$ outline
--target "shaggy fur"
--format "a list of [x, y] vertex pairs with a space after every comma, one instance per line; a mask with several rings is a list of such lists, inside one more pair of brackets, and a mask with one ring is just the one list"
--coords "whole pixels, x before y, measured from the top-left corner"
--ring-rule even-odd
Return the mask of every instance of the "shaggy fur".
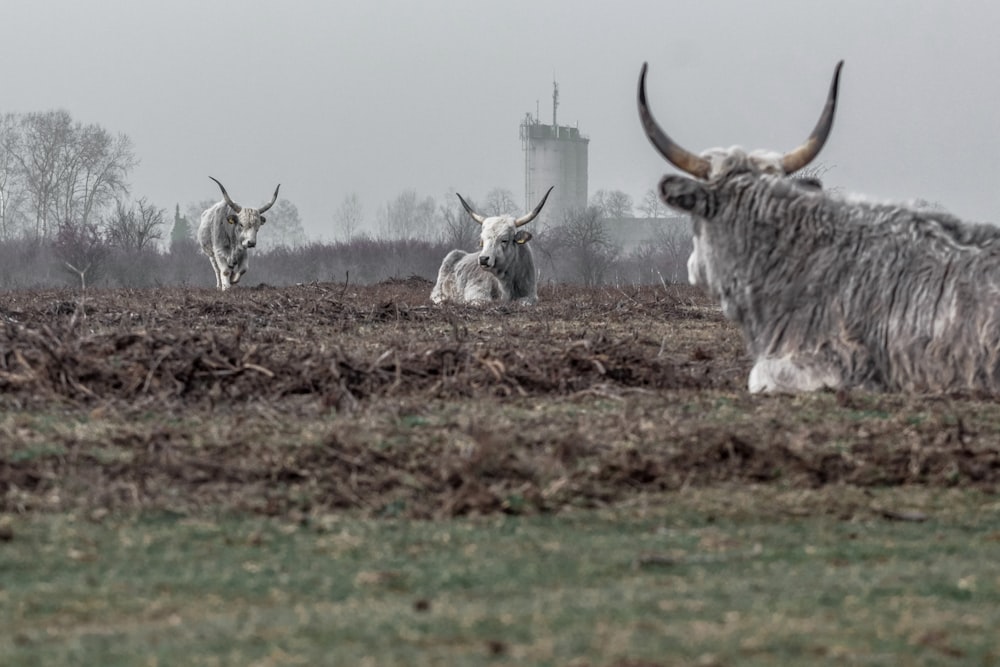
[[460, 303], [480, 304], [494, 301], [517, 301], [529, 305], [537, 303], [536, 273], [531, 250], [526, 243], [532, 238], [529, 232], [517, 229], [512, 216], [499, 216], [485, 219], [482, 225], [481, 241], [482, 249], [479, 253], [470, 253], [460, 250], [451, 250], [443, 261], [431, 297], [434, 304], [449, 301]]
[[217, 287], [223, 291], [238, 283], [248, 268], [248, 249], [255, 247], [258, 230], [267, 220], [262, 214], [276, 202], [280, 185], [276, 189], [271, 201], [258, 209], [241, 206], [232, 202], [221, 183], [217, 182], [225, 198], [202, 213], [198, 233], [198, 240], [204, 253], [209, 257], [217, 282]]
[[537, 218], [554, 187], [550, 187], [532, 211], [518, 218], [507, 215], [485, 217], [475, 212], [461, 196], [457, 195], [469, 216], [481, 226], [480, 245], [482, 249], [478, 254], [455, 250], [448, 253], [442, 263], [431, 297], [434, 304], [449, 301], [474, 304], [514, 301], [526, 305], [537, 304], [537, 280], [532, 253], [527, 243], [532, 237], [531, 233], [520, 228]]
[[[225, 290], [238, 283], [248, 268], [248, 255], [247, 248], [255, 246], [257, 230], [263, 221], [259, 215], [254, 218], [247, 214], [247, 224], [228, 222], [228, 218], [235, 217], [230, 214], [228, 204], [222, 200], [203, 212], [198, 231], [198, 239], [203, 251], [209, 258], [216, 277], [218, 289]], [[242, 208], [241, 214], [258, 212], [254, 209]]]
[[979, 391], [1000, 394], [1000, 231], [996, 227], [966, 223], [946, 213], [900, 205], [880, 204], [838, 197], [780, 175], [765, 173], [744, 152], [733, 149], [707, 182], [676, 175], [664, 177], [659, 186], [664, 203], [692, 215], [697, 242], [689, 264], [691, 282], [704, 286], [720, 299], [725, 315], [740, 325], [755, 363], [748, 382], [751, 391], [806, 391], [824, 388], [858, 387], [876, 390], [918, 392]]

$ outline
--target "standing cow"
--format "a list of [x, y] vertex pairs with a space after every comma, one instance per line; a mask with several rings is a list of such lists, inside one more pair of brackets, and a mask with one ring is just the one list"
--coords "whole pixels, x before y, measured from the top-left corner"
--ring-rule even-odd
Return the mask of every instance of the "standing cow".
[[874, 390], [918, 392], [980, 391], [1000, 394], [1000, 232], [993, 226], [966, 223], [945, 213], [897, 204], [880, 204], [831, 194], [788, 177], [817, 157], [833, 125], [841, 63], [836, 68], [824, 111], [813, 133], [803, 145], [787, 154], [714, 149], [695, 156], [673, 141], [654, 120], [645, 101], [645, 64], [638, 83], [638, 113], [651, 144], [671, 163], [694, 178], [668, 174], [659, 183], [660, 196], [668, 206], [692, 215], [695, 243], [688, 265], [690, 280], [719, 298], [725, 315], [739, 324], [754, 362], [748, 383], [750, 391], [806, 391], [856, 387]]
[[218, 289], [225, 290], [238, 283], [248, 268], [248, 250], [256, 245], [257, 232], [266, 219], [263, 215], [276, 201], [281, 184], [277, 186], [271, 201], [258, 209], [243, 207], [232, 201], [223, 185], [216, 179], [210, 176], [219, 186], [224, 199], [203, 212], [198, 232], [198, 239], [203, 251], [209, 258], [216, 276]]
[[470, 217], [482, 226], [479, 253], [470, 253], [456, 249], [448, 253], [442, 263], [431, 296], [433, 303], [448, 301], [474, 304], [515, 301], [528, 305], [537, 303], [537, 280], [532, 253], [527, 243], [532, 237], [531, 233], [519, 228], [535, 219], [541, 211], [551, 191], [551, 186], [536, 207], [529, 213], [518, 218], [508, 215], [485, 217], [475, 212], [458, 193], [458, 198]]

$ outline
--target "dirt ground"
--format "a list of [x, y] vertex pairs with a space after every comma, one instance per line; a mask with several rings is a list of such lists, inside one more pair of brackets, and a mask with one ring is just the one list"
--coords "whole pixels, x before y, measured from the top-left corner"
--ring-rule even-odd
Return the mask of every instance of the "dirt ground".
[[758, 398], [744, 391], [749, 365], [740, 335], [701, 292], [686, 286], [605, 288], [543, 287], [536, 307], [436, 307], [429, 302], [430, 283], [417, 277], [362, 287], [328, 283], [283, 288], [95, 290], [24, 291], [0, 294], [0, 512], [166, 510], [184, 512], [219, 510], [283, 515], [349, 511], [369, 516], [435, 517], [498, 512], [540, 512], [617, 502], [642, 494], [725, 484], [762, 484], [784, 489], [904, 486], [974, 486], [992, 493], [1000, 476], [1000, 411], [990, 397], [877, 395], [849, 392]]

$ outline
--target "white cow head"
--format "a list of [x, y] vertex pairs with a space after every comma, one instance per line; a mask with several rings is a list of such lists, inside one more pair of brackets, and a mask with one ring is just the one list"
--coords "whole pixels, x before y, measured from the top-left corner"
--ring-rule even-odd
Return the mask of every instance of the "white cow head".
[[[674, 166], [698, 179], [708, 181], [719, 180], [738, 173], [790, 175], [808, 165], [820, 152], [831, 130], [835, 112], [840, 72], [844, 61], [840, 61], [836, 67], [824, 109], [812, 133], [803, 144], [787, 153], [760, 150], [747, 153], [738, 147], [709, 149], [698, 155], [691, 153], [672, 140], [653, 118], [646, 101], [645, 82], [647, 66], [644, 62], [641, 70], [638, 89], [638, 104], [640, 119], [648, 138], [659, 153]], [[713, 284], [712, 234], [727, 234], [727, 230], [714, 230], [704, 220], [692, 215], [694, 226], [693, 250], [688, 262], [689, 283], [706, 287]], [[806, 187], [819, 187], [816, 179], [804, 179], [801, 184]]]
[[258, 209], [243, 207], [235, 203], [229, 196], [223, 185], [215, 177], [208, 176], [218, 184], [224, 198], [232, 212], [225, 218], [229, 224], [237, 226], [237, 235], [239, 244], [243, 248], [253, 248], [256, 244], [257, 233], [261, 225], [265, 223], [266, 219], [262, 214], [268, 210], [276, 201], [281, 184], [277, 186], [271, 201]]
[[482, 269], [497, 275], [503, 275], [518, 251], [518, 247], [528, 242], [533, 237], [529, 231], [517, 229], [534, 220], [541, 211], [552, 189], [551, 186], [536, 207], [529, 213], [517, 218], [509, 215], [486, 217], [475, 212], [460, 194], [456, 193], [467, 213], [482, 226], [480, 241], [481, 250], [479, 256], [479, 264]]

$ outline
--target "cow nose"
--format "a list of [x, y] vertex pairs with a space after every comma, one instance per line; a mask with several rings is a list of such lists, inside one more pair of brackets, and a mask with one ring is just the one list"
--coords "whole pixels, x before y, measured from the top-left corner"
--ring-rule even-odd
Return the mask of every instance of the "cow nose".
[[246, 246], [247, 248], [251, 248], [255, 247], [256, 244], [255, 241], [247, 241]]
[[490, 266], [489, 265], [489, 256], [481, 255], [480, 254], [479, 260], [479, 264], [484, 267]]

